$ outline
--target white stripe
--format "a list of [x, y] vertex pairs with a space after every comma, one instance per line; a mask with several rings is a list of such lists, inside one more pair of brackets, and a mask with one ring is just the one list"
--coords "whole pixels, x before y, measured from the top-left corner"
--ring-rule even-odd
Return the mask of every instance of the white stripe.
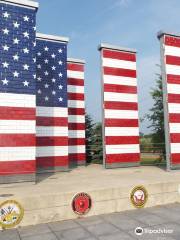
[[69, 115], [68, 118], [68, 122], [71, 123], [85, 123], [85, 116], [83, 115]]
[[138, 79], [129, 77], [117, 76], [109, 75], [105, 75], [103, 76], [104, 82], [105, 83], [111, 84], [122, 85], [133, 86], [137, 86], [137, 80]]
[[36, 129], [36, 136], [68, 136], [68, 127], [49, 127], [37, 126]]
[[36, 106], [36, 96], [34, 95], [21, 94], [5, 93], [0, 93], [0, 106], [15, 107], [20, 107], [35, 108]]
[[180, 123], [170, 123], [170, 125], [169, 123], [170, 133], [180, 133]]
[[180, 94], [180, 84], [167, 84], [167, 89], [168, 93], [176, 94]]
[[171, 153], [180, 153], [180, 143], [171, 143]]
[[67, 88], [69, 93], [84, 93], [84, 86], [78, 86], [72, 85], [68, 85], [68, 87]]
[[44, 147], [37, 147], [36, 154], [37, 157], [55, 156], [67, 156], [68, 154], [68, 146], [48, 146]]
[[138, 119], [138, 111], [132, 110], [105, 110], [105, 118], [118, 119]]
[[34, 147], [0, 147], [0, 161], [16, 161], [31, 160], [35, 160], [36, 152], [36, 148]]
[[84, 100], [80, 101], [82, 100], [68, 100], [68, 107], [77, 108], [85, 108], [85, 104]]
[[68, 137], [71, 138], [85, 138], [85, 131], [83, 130], [69, 130], [68, 133]]
[[170, 103], [168, 104], [169, 112], [170, 113], [180, 113], [180, 104], [178, 103]]
[[75, 146], [69, 146], [68, 149], [69, 153], [85, 153], [85, 146], [83, 145], [77, 145]]
[[140, 152], [139, 145], [140, 144], [127, 144], [123, 145], [123, 144], [121, 145], [106, 145], [106, 154], [118, 154], [118, 153], [120, 154], [123, 153], [121, 154], [126, 153], [138, 153]]
[[166, 74], [169, 74], [180, 75], [180, 66], [178, 66], [166, 64]]
[[102, 63], [103, 67], [104, 66], [115, 68], [128, 69], [136, 70], [136, 62], [130, 61], [120, 60], [108, 58], [103, 58]]
[[139, 136], [139, 128], [137, 127], [105, 127], [105, 136]]
[[43, 116], [46, 117], [67, 117], [68, 115], [68, 109], [64, 107], [43, 107], [37, 106], [36, 111], [36, 115], [40, 117], [42, 116], [43, 118]]
[[26, 134], [30, 133], [34, 133], [36, 132], [35, 129], [36, 122], [33, 120], [0, 120], [0, 134], [6, 134], [10, 133], [11, 134], [20, 133], [18, 134], [22, 133]]
[[180, 58], [180, 48], [179, 47], [169, 46], [165, 45], [165, 55], [175, 56], [179, 56]]
[[137, 94], [132, 94], [120, 93], [104, 92], [104, 101], [111, 101], [126, 102], [137, 102]]
[[84, 79], [84, 72], [78, 71], [67, 70], [67, 77], [70, 78]]

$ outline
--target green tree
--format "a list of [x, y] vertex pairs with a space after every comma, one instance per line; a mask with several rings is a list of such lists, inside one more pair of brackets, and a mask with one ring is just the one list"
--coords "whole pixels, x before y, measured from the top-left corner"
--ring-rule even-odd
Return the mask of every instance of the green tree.
[[102, 125], [101, 123], [97, 123], [94, 127], [93, 132], [93, 151], [92, 162], [94, 163], [98, 163], [102, 164], [103, 160], [103, 151], [102, 134]]
[[94, 126], [95, 125], [93, 121], [93, 120], [90, 115], [86, 113], [85, 116], [85, 129], [86, 145], [86, 155], [87, 163], [90, 163], [92, 161], [93, 151], [93, 142]]

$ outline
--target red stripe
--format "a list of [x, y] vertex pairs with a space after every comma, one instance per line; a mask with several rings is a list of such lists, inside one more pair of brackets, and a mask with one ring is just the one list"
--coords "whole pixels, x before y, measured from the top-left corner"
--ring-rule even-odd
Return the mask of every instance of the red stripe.
[[6, 107], [2, 106], [4, 107], [0, 107], [0, 119], [2, 120], [6, 119], [4, 120], [35, 120], [36, 111], [35, 108], [30, 108], [14, 107]]
[[71, 130], [85, 130], [85, 124], [83, 123], [69, 123], [68, 125], [68, 129]]
[[105, 127], [138, 127], [138, 119], [105, 119]]
[[107, 109], [127, 110], [138, 110], [138, 104], [133, 102], [117, 102], [105, 101], [104, 104], [104, 108]]
[[34, 160], [29, 161], [23, 160], [25, 161], [6, 161], [0, 162], [0, 175], [7, 175], [24, 174], [32, 174], [36, 172], [36, 161]]
[[70, 70], [75, 71], [79, 71], [83, 72], [84, 70], [84, 64], [79, 64], [81, 63], [77, 64], [79, 63], [68, 63], [67, 65], [67, 69]]
[[116, 51], [104, 49], [103, 52], [103, 57], [105, 58], [109, 58], [123, 60], [131, 61], [135, 62], [136, 61], [136, 57], [135, 53], [124, 52], [120, 51]]
[[169, 115], [169, 122], [172, 123], [180, 123], [180, 114], [176, 113], [172, 113], [170, 114]]
[[176, 84], [180, 84], [180, 75], [167, 74], [167, 82], [169, 83]]
[[36, 144], [36, 136], [33, 134], [0, 134], [0, 147], [24, 147], [29, 146], [27, 147], [35, 146]]
[[106, 157], [106, 162], [107, 164], [118, 163], [126, 163], [139, 162], [140, 160], [140, 154], [138, 153], [128, 153], [126, 154], [107, 154]]
[[82, 153], [78, 153], [76, 154], [69, 154], [69, 161], [78, 161], [79, 162], [87, 160], [86, 159], [86, 154]]
[[84, 100], [84, 94], [82, 93], [68, 93], [68, 100]]
[[122, 144], [139, 144], [139, 136], [109, 136], [105, 138], [106, 142], [107, 145]]
[[174, 164], [180, 164], [180, 153], [173, 153], [175, 154], [171, 154], [171, 163]]
[[69, 78], [68, 79], [68, 85], [73, 85], [80, 86], [84, 86], [84, 80], [83, 79]]
[[171, 103], [180, 103], [180, 94], [168, 94], [168, 102]]
[[36, 142], [37, 146], [67, 146], [68, 144], [68, 137], [53, 136], [51, 137], [37, 137], [36, 140], [37, 138]]
[[83, 138], [69, 138], [68, 143], [68, 145], [72, 146], [75, 145], [85, 145], [85, 139]]
[[170, 136], [171, 143], [180, 143], [180, 133], [171, 133]]
[[55, 156], [53, 157], [38, 157], [37, 160], [37, 167], [40, 168], [55, 167], [67, 167], [68, 165], [68, 156]]
[[166, 55], [166, 64], [176, 65], [180, 65], [180, 57], [174, 56], [172, 56]]
[[37, 117], [36, 120], [36, 126], [67, 126], [68, 124], [68, 118], [64, 117]]
[[180, 38], [179, 37], [169, 36], [165, 36], [165, 45], [177, 47], [180, 47]]
[[68, 114], [71, 115], [85, 115], [85, 109], [83, 108], [68, 108]]
[[104, 92], [110, 92], [125, 93], [129, 93], [136, 94], [137, 92], [137, 87], [135, 86], [128, 86], [122, 85], [108, 84], [104, 84]]
[[104, 75], [108, 75], [121, 76], [128, 77], [132, 77], [136, 78], [136, 70], [126, 69], [115, 68], [109, 67], [103, 67], [104, 71]]

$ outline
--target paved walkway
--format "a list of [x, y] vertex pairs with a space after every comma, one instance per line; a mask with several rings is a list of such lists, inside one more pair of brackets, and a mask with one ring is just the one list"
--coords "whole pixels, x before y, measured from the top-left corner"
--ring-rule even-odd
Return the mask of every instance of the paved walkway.
[[[156, 207], [138, 210], [127, 211], [122, 213], [117, 213], [98, 216], [90, 217], [85, 219], [81, 219], [45, 224], [43, 224], [15, 229], [12, 230], [0, 231], [0, 240], [133, 240], [137, 239], [148, 240], [180, 240], [180, 204], [171, 204], [161, 207]], [[134, 230], [138, 227], [143, 228], [144, 233], [141, 235], [136, 235]], [[137, 231], [141, 234], [141, 230]]]

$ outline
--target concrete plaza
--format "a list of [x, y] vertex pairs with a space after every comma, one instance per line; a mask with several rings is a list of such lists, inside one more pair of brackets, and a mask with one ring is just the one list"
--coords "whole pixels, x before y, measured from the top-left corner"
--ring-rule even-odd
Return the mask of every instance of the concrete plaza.
[[[115, 213], [103, 215], [89, 217], [87, 218], [50, 223], [24, 227], [16, 229], [8, 230], [0, 232], [0, 240], [133, 240], [137, 239], [150, 240], [180, 240], [180, 203], [176, 203], [172, 204], [137, 210], [132, 210], [119, 213]], [[140, 236], [135, 235], [135, 230], [137, 227], [141, 227], [147, 232], [148, 230], [169, 231], [169, 233], [145, 233]]]

